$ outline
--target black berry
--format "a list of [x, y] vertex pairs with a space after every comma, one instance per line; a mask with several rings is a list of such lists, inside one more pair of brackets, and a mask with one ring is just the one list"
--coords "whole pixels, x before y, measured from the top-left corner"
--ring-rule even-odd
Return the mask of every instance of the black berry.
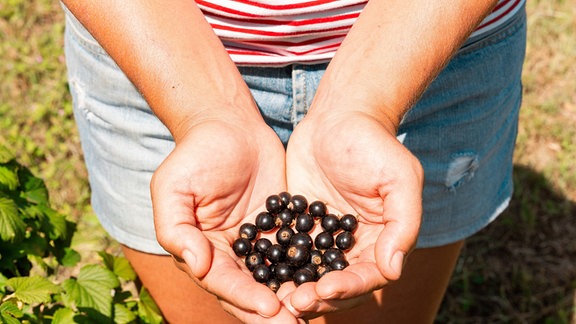
[[247, 256], [252, 250], [252, 246], [250, 240], [249, 240], [245, 238], [237, 238], [233, 243], [233, 247], [232, 245], [233, 250], [237, 256], [241, 257], [243, 256]]
[[259, 264], [254, 267], [254, 268], [252, 273], [254, 278], [257, 282], [263, 283], [267, 283], [270, 278], [270, 273], [271, 275], [270, 269], [264, 264]]
[[318, 279], [324, 276], [324, 275], [332, 270], [330, 266], [328, 265], [321, 264], [317, 266], [316, 276]]
[[296, 286], [298, 286], [304, 283], [314, 281], [316, 277], [316, 273], [305, 268], [301, 268], [301, 269], [296, 270], [293, 276], [293, 280]]
[[252, 252], [247, 255], [245, 260], [245, 264], [250, 271], [253, 271], [257, 265], [265, 264], [265, 260], [262, 254], [258, 252]]
[[280, 282], [284, 282], [292, 280], [292, 279], [294, 272], [293, 268], [289, 264], [284, 262], [279, 262], [281, 263], [276, 264], [274, 268], [274, 275]]
[[341, 258], [345, 258], [344, 252], [340, 250], [337, 248], [330, 248], [323, 252], [323, 263], [329, 265], [333, 260]]
[[281, 281], [276, 278], [273, 278], [269, 279], [267, 283], [266, 282], [267, 287], [271, 289], [273, 292], [277, 292], [279, 289], [281, 285]]
[[355, 243], [355, 239], [352, 233], [348, 231], [344, 231], [342, 232], [336, 236], [335, 243], [338, 248], [343, 251], [347, 251], [353, 247]]
[[291, 238], [290, 243], [290, 245], [296, 245], [303, 246], [309, 250], [311, 250], [313, 246], [313, 241], [311, 237], [308, 233], [304, 233], [300, 232], [299, 233], [295, 233]]
[[276, 219], [275, 220], [276, 226], [280, 227], [283, 226], [291, 226], [294, 220], [294, 216], [292, 211], [288, 208], [285, 208], [276, 215]]
[[345, 214], [340, 220], [340, 226], [343, 230], [351, 232], [355, 231], [358, 225], [358, 221], [356, 217], [355, 216], [350, 214]]
[[325, 231], [320, 233], [315, 237], [314, 243], [315, 247], [320, 250], [325, 250], [330, 248], [334, 246], [334, 238], [332, 234], [332, 233]]
[[311, 231], [315, 224], [314, 219], [310, 214], [306, 213], [302, 213], [297, 215], [296, 220], [295, 227], [297, 231], [307, 233]]
[[271, 213], [267, 212], [262, 212], [257, 215], [255, 222], [256, 227], [261, 231], [266, 232], [272, 230], [275, 226], [275, 218]]
[[297, 213], [304, 213], [308, 207], [308, 202], [306, 198], [304, 196], [300, 195], [293, 195], [291, 199], [292, 210]]
[[284, 260], [286, 255], [286, 248], [283, 246], [279, 244], [273, 244], [267, 249], [266, 254], [266, 259], [273, 264], [278, 263]]
[[282, 192], [278, 194], [284, 206], [288, 206], [290, 203], [292, 197], [290, 193], [286, 192]]
[[253, 241], [256, 237], [258, 233], [258, 229], [257, 229], [256, 225], [249, 223], [245, 223], [240, 226], [239, 231], [239, 235], [241, 238], [245, 238], [251, 241]]
[[349, 264], [347, 260], [344, 258], [338, 258], [334, 260], [329, 264], [331, 269], [336, 271], [345, 269]]
[[294, 267], [299, 268], [309, 262], [310, 258], [310, 250], [304, 246], [300, 245], [294, 245], [289, 247], [286, 253], [286, 260], [288, 264]]
[[276, 214], [286, 207], [281, 198], [279, 195], [272, 195], [268, 197], [267, 198], [265, 204], [266, 210], [273, 214]]
[[321, 227], [327, 232], [333, 233], [337, 232], [340, 228], [340, 220], [336, 215], [332, 214], [327, 214], [326, 216], [322, 218], [321, 223]]
[[290, 244], [291, 239], [294, 234], [294, 232], [291, 227], [286, 226], [282, 226], [276, 233], [276, 241], [280, 244], [286, 246]]
[[308, 210], [309, 212], [313, 217], [320, 218], [325, 216], [327, 212], [327, 207], [325, 203], [321, 201], [314, 201], [309, 205]]
[[322, 259], [322, 252], [319, 250], [318, 250], [315, 249], [310, 252], [311, 256], [310, 259], [310, 263], [313, 264], [317, 266], [321, 264], [322, 264], [323, 260]]
[[261, 252], [259, 253], [265, 254], [269, 247], [273, 244], [269, 239], [265, 238], [259, 238], [254, 244], [254, 251]]

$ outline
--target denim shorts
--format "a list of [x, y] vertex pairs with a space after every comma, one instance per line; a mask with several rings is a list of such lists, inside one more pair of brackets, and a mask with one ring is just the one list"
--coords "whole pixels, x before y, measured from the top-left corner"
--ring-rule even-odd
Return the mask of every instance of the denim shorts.
[[[505, 209], [511, 197], [513, 158], [522, 92], [521, 75], [525, 52], [526, 22], [525, 11], [521, 10], [510, 22], [481, 39], [466, 43], [433, 82], [418, 102], [405, 116], [399, 128], [398, 139], [421, 160], [425, 173], [425, 183], [423, 195], [423, 222], [417, 244], [419, 248], [440, 246], [467, 238], [485, 227]], [[116, 240], [134, 249], [157, 254], [166, 253], [156, 241], [149, 188], [152, 173], [175, 146], [168, 130], [155, 116], [137, 90], [102, 48], [68, 11], [65, 44], [70, 89], [73, 97], [74, 110], [90, 181], [92, 206], [105, 230]], [[305, 115], [327, 64], [295, 65], [281, 67], [239, 67], [266, 121], [286, 144], [294, 127]]]

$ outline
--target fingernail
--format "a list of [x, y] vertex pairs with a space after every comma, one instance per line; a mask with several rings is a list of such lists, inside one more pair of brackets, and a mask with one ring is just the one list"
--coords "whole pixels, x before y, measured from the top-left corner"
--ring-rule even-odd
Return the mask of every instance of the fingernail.
[[401, 251], [396, 251], [398, 252], [395, 252], [390, 261], [390, 266], [394, 272], [398, 274], [399, 277], [401, 275], [404, 261], [405, 254]]

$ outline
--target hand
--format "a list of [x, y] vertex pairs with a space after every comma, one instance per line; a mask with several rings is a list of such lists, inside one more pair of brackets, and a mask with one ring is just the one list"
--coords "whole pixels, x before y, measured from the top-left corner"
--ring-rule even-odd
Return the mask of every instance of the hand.
[[355, 233], [356, 245], [346, 253], [350, 266], [343, 271], [332, 271], [315, 283], [306, 283], [295, 289], [290, 285], [278, 292], [283, 301], [297, 316], [314, 317], [326, 312], [353, 307], [364, 301], [368, 294], [399, 278], [405, 256], [409, 253], [415, 244], [421, 220], [421, 199], [423, 183], [423, 173], [420, 163], [396, 138], [394, 126], [378, 120], [367, 114], [357, 111], [322, 114], [310, 113], [295, 129], [287, 148], [287, 176], [288, 190], [293, 194], [301, 194], [312, 199], [326, 202], [330, 212], [337, 214], [351, 213], [359, 216], [359, 226]]
[[234, 254], [230, 245], [238, 235], [238, 227], [245, 222], [252, 222], [270, 192], [282, 192], [285, 188], [285, 152], [281, 143], [272, 130], [261, 121], [245, 121], [241, 124], [218, 120], [207, 120], [195, 125], [187, 130], [177, 143], [175, 148], [154, 174], [151, 184], [151, 191], [158, 242], [178, 261], [179, 267], [190, 275], [200, 286], [217, 296], [226, 310], [245, 322], [277, 321], [284, 323], [294, 323], [297, 319], [281, 305], [277, 297], [270, 289], [254, 280], [241, 259]]

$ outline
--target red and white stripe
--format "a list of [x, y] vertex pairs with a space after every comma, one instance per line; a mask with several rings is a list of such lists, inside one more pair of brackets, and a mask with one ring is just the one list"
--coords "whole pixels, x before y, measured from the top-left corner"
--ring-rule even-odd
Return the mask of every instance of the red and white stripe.
[[[366, 4], [366, 0], [217, 0], [196, 1], [206, 18], [223, 42], [231, 57], [236, 63], [244, 65], [284, 65], [297, 62], [302, 63], [315, 63], [329, 60], [334, 55], [340, 44]], [[476, 36], [486, 33], [502, 24], [517, 11], [525, 0], [500, 0], [496, 8], [480, 25], [472, 36]]]

